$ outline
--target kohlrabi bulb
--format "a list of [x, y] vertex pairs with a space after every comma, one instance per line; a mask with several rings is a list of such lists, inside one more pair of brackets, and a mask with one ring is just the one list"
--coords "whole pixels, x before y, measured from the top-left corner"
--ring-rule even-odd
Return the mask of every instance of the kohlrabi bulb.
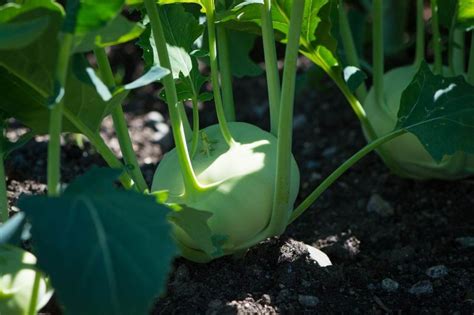
[[[193, 168], [201, 185], [215, 185], [212, 189], [183, 196], [184, 190], [183, 177], [180, 169], [176, 150], [174, 149], [166, 154], [157, 169], [153, 180], [152, 191], [169, 190], [169, 203], [184, 204], [197, 210], [209, 211], [213, 214], [208, 223], [214, 235], [225, 239], [222, 247], [224, 254], [231, 254], [236, 251], [241, 251], [246, 244], [254, 245], [263, 239], [273, 235], [265, 235], [256, 240], [256, 238], [267, 226], [271, 217], [276, 176], [277, 139], [271, 134], [255, 126], [245, 123], [233, 122], [228, 125], [236, 144], [229, 147], [225, 141], [217, 124], [204, 129], [205, 139], [201, 137], [198, 150], [192, 161]], [[205, 254], [201, 244], [187, 235], [181, 228], [174, 226], [174, 235], [181, 247], [185, 247], [183, 254], [186, 258], [196, 261], [204, 261], [214, 259]], [[287, 211], [291, 212], [299, 189], [299, 170], [293, 157], [291, 163], [290, 207]]]
[[[390, 141], [382, 146], [384, 153], [390, 157], [394, 165], [389, 165], [395, 173], [401, 176], [417, 179], [458, 179], [474, 174], [474, 156], [459, 152], [451, 156], [445, 156], [441, 162], [437, 163], [430, 155], [415, 135], [408, 133]], [[370, 90], [364, 102], [364, 108], [377, 136], [380, 137], [392, 131], [397, 123], [397, 116], [400, 104], [402, 93], [408, 86], [417, 72], [417, 68], [413, 66], [406, 66], [391, 70], [384, 75], [384, 97], [385, 103], [380, 107], [375, 100], [375, 92], [373, 86]], [[444, 73], [449, 73], [449, 69], [444, 68]]]
[[38, 293], [36, 307], [35, 311], [38, 311], [47, 304], [53, 293], [49, 284], [42, 275], [36, 268], [36, 257], [29, 253], [19, 248], [8, 245], [0, 245], [0, 314], [17, 315], [27, 314], [30, 306], [35, 278], [39, 272], [40, 278], [38, 288]]

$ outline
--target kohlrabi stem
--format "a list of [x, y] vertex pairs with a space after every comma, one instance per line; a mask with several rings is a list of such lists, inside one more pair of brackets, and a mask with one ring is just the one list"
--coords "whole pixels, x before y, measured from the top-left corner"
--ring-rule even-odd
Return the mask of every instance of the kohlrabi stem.
[[405, 133], [405, 130], [401, 129], [390, 133], [384, 136], [379, 138], [372, 142], [368, 144], [349, 159], [347, 160], [333, 172], [304, 200], [293, 212], [290, 218], [290, 224], [294, 221], [318, 199], [336, 180], [361, 159], [381, 145]]
[[424, 0], [417, 0], [416, 17], [416, 49], [414, 65], [418, 67], [424, 59], [425, 51], [425, 40], [424, 17]]
[[63, 99], [70, 56], [74, 37], [72, 33], [61, 33], [60, 45], [59, 50], [55, 73], [55, 81], [62, 91], [60, 96], [56, 95], [54, 96], [57, 97], [56, 102], [50, 110], [48, 154], [47, 163], [47, 178], [48, 196], [59, 196], [60, 192], [60, 180], [61, 174], [60, 169], [61, 162], [60, 155], [62, 126], [63, 104]]
[[192, 100], [193, 112], [193, 132], [192, 139], [191, 154], [191, 158], [194, 157], [197, 151], [198, 146], [199, 142], [199, 112], [197, 96], [194, 95]]
[[384, 96], [384, 84], [383, 80], [384, 70], [384, 57], [383, 34], [383, 0], [373, 0], [373, 53], [374, 85], [375, 97], [378, 107], [385, 107]]
[[474, 85], [474, 30], [472, 31], [471, 32], [471, 42], [470, 47], [469, 62], [467, 76], [467, 80], [470, 84]]
[[291, 11], [288, 41], [286, 48], [285, 57], [282, 90], [280, 101], [280, 109], [277, 140], [277, 160], [276, 177], [272, 216], [268, 228], [269, 235], [280, 235], [285, 229], [287, 225], [289, 212], [291, 206], [289, 202], [291, 182], [291, 169], [292, 147], [293, 112], [295, 93], [295, 83], [297, 68], [297, 62], [304, 7], [305, 0], [294, 0]]
[[214, 1], [212, 0], [208, 2], [212, 4], [206, 9], [207, 25], [208, 35], [211, 76], [214, 98], [215, 105], [220, 129], [223, 136], [228, 145], [230, 146], [235, 142], [228, 127], [227, 120], [224, 112], [220, 88], [219, 83], [219, 72], [217, 56], [217, 51], [216, 30], [214, 12]]
[[278, 69], [274, 32], [272, 23], [271, 8], [271, 0], [265, 0], [261, 8], [262, 32], [265, 62], [265, 66], [268, 92], [270, 116], [270, 132], [277, 137], [280, 108], [279, 110], [280, 102], [280, 79]]
[[39, 270], [35, 270], [35, 276], [33, 284], [31, 297], [30, 302], [27, 313], [27, 315], [35, 315], [37, 314], [36, 309], [37, 308], [39, 291], [40, 286], [41, 278]]
[[465, 71], [465, 57], [464, 53], [465, 45], [464, 40], [465, 42], [464, 30], [458, 29], [454, 29], [453, 33], [452, 42], [450, 46], [452, 45], [451, 65], [452, 71], [454, 75], [462, 75]]
[[[346, 57], [348, 64], [356, 67], [360, 68], [360, 64], [358, 54], [355, 45], [351, 29], [348, 20], [347, 15], [343, 1], [339, 1], [339, 21], [340, 33]], [[363, 102], [367, 94], [367, 89], [365, 83], [361, 83], [363, 84], [356, 90], [356, 94], [359, 100]]]
[[433, 41], [434, 59], [434, 74], [442, 74], [443, 69], [442, 68], [442, 59], [441, 40], [439, 24], [438, 9], [437, 0], [431, 0], [432, 21], [432, 28], [433, 36], [432, 43]]
[[233, 90], [232, 83], [232, 73], [230, 61], [229, 46], [227, 33], [226, 29], [222, 26], [217, 26], [218, 58], [220, 69], [220, 76], [222, 88], [222, 92], [223, 104], [224, 111], [227, 121], [235, 121], [235, 110]]
[[0, 224], [1, 224], [7, 221], [9, 217], [8, 205], [7, 188], [5, 171], [4, 162], [4, 154], [3, 147], [0, 154]]
[[[100, 134], [91, 130], [68, 109], [64, 107], [63, 111], [64, 117], [68, 119], [83, 135], [87, 137], [92, 145], [102, 157], [108, 165], [112, 168], [121, 169], [125, 171], [125, 167], [106, 144]], [[121, 175], [120, 180], [125, 189], [131, 189], [134, 183], [126, 171]]]
[[[148, 191], [148, 187], [141, 171], [136, 155], [134, 151], [127, 124], [121, 104], [118, 104], [112, 111], [112, 118], [122, 154], [126, 167], [126, 171], [129, 172], [140, 192]], [[102, 79], [109, 89], [112, 91], [116, 88], [114, 76], [106, 53], [104, 48], [97, 47], [93, 50], [97, 60], [98, 66]]]
[[[185, 187], [186, 193], [202, 190], [194, 172], [188, 152], [183, 124], [182, 118], [178, 108], [179, 104], [175, 84], [171, 73], [162, 78], [162, 82], [165, 88], [170, 117], [172, 126], [172, 130], [180, 166], [183, 176], [183, 180]], [[148, 14], [161, 66], [171, 71], [171, 65], [167, 49], [166, 42], [161, 21], [158, 13], [159, 5], [157, 5], [155, 0], [144, 0], [145, 7]], [[214, 82], [218, 88], [218, 80]]]

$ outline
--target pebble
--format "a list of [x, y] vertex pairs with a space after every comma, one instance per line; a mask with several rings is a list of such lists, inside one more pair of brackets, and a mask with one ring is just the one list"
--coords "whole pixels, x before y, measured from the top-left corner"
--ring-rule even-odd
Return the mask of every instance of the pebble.
[[382, 217], [389, 217], [393, 215], [394, 214], [394, 210], [392, 206], [378, 194], [373, 194], [370, 198], [367, 204], [367, 212], [379, 214]]
[[150, 111], [144, 118], [145, 122], [156, 123], [165, 122], [165, 120], [162, 114], [156, 111]]
[[444, 277], [445, 276], [448, 274], [448, 270], [446, 266], [444, 265], [438, 265], [429, 268], [426, 270], [426, 274], [430, 277], [435, 279]]
[[311, 259], [317, 263], [320, 267], [324, 267], [331, 266], [332, 264], [331, 260], [329, 258], [325, 253], [318, 249], [314, 247], [307, 245], [306, 244], [306, 248], [309, 254], [310, 259]]
[[423, 280], [423, 281], [418, 282], [412, 286], [409, 290], [409, 293], [415, 295], [425, 295], [432, 294], [433, 292], [433, 286], [431, 282], [427, 280]]
[[271, 298], [269, 294], [263, 294], [260, 301], [261, 301], [261, 303], [265, 304], [270, 305], [272, 302]]
[[302, 306], [309, 307], [315, 307], [318, 303], [319, 305], [319, 298], [315, 297], [317, 296], [305, 295], [299, 295], [298, 297], [298, 301]]
[[388, 292], [395, 292], [397, 291], [399, 287], [399, 283], [394, 280], [389, 278], [384, 278], [386, 279], [383, 279], [381, 284], [382, 288], [383, 289]]
[[474, 237], [458, 237], [460, 238], [456, 238], [456, 242], [460, 245], [465, 248], [473, 248], [474, 246]]

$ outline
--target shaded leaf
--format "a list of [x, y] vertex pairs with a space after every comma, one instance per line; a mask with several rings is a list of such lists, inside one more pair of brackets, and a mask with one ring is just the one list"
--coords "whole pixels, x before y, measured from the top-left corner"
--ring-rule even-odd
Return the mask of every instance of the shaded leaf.
[[121, 10], [126, 0], [109, 0], [105, 1], [89, 0], [68, 0], [66, 3], [66, 17], [62, 30], [68, 33], [72, 33], [76, 35], [82, 35], [88, 33], [86, 32], [94, 31], [104, 26], [115, 17]]
[[458, 151], [469, 153], [474, 153], [474, 141], [472, 137], [474, 133], [474, 87], [468, 84], [462, 76], [447, 78], [432, 73], [427, 64], [423, 62], [413, 80], [403, 93], [398, 114], [398, 120], [395, 130], [404, 129], [416, 135], [425, 148], [436, 161], [440, 162], [445, 155], [452, 155]]
[[12, 217], [4, 223], [0, 225], [0, 245], [11, 243], [19, 243], [22, 228], [24, 224], [25, 214], [21, 212]]
[[245, 76], [257, 76], [263, 74], [263, 69], [251, 59], [249, 55], [253, 48], [256, 37], [255, 35], [247, 33], [228, 30], [227, 32], [229, 47], [229, 57], [231, 66], [232, 74], [237, 77], [241, 78]]
[[28, 21], [24, 21], [12, 23], [4, 24], [0, 24], [0, 49], [18, 49], [28, 45], [44, 32], [47, 27], [49, 18], [46, 15], [45, 17], [41, 17]]
[[144, 30], [144, 26], [138, 23], [132, 22], [121, 15], [118, 15], [106, 25], [96, 31], [87, 33], [83, 36], [75, 36], [74, 52], [83, 52], [92, 51], [96, 46], [103, 47], [113, 46], [130, 41], [139, 37]]
[[33, 244], [37, 251], [38, 265], [50, 275], [52, 283], [56, 289], [58, 297], [70, 314], [147, 314], [153, 299], [164, 289], [171, 262], [177, 252], [170, 235], [170, 226], [167, 221], [168, 209], [162, 205], [157, 204], [153, 197], [144, 195], [131, 191], [120, 190], [114, 187], [114, 181], [120, 173], [115, 170], [94, 168], [86, 174], [80, 177], [69, 186], [61, 197], [51, 198], [44, 196], [23, 197], [18, 204], [26, 213], [32, 224]]

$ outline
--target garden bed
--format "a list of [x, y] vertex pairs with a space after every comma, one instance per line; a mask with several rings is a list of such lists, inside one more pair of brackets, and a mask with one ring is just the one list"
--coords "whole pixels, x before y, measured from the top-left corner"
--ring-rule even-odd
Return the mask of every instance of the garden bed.
[[[176, 258], [166, 294], [157, 300], [153, 313], [225, 314], [265, 312], [300, 313], [304, 311], [327, 313], [340, 312], [357, 313], [401, 311], [432, 313], [442, 311], [469, 313], [474, 312], [474, 178], [453, 182], [432, 181], [420, 182], [392, 176], [376, 155], [372, 154], [352, 168], [279, 238], [268, 240], [252, 249], [242, 259], [224, 258], [203, 265]], [[301, 172], [302, 185], [298, 202], [311, 191], [323, 178], [365, 144], [359, 123], [337, 89], [323, 81], [319, 89], [309, 88], [298, 93], [295, 111], [294, 153]], [[167, 128], [160, 120], [160, 113], [166, 114], [165, 105], [151, 95], [153, 88], [149, 87], [138, 92], [133, 102], [125, 107], [132, 136], [146, 179], [150, 183], [161, 154], [171, 148], [170, 134], [164, 137]], [[21, 193], [45, 193], [47, 138], [37, 138], [13, 154], [7, 163], [9, 199], [13, 206]], [[235, 81], [239, 119], [268, 128], [265, 82], [262, 78]], [[68, 182], [95, 164], [106, 166], [86, 141], [86, 151], [79, 149], [70, 139], [63, 145], [61, 166], [64, 181]], [[334, 265], [321, 269], [307, 254], [302, 243], [318, 247], [329, 256]], [[120, 150], [109, 119], [103, 125], [102, 135], [115, 152]], [[203, 123], [207, 125], [216, 120], [210, 103], [203, 110]], [[57, 310], [51, 303], [46, 311], [56, 314]]]

